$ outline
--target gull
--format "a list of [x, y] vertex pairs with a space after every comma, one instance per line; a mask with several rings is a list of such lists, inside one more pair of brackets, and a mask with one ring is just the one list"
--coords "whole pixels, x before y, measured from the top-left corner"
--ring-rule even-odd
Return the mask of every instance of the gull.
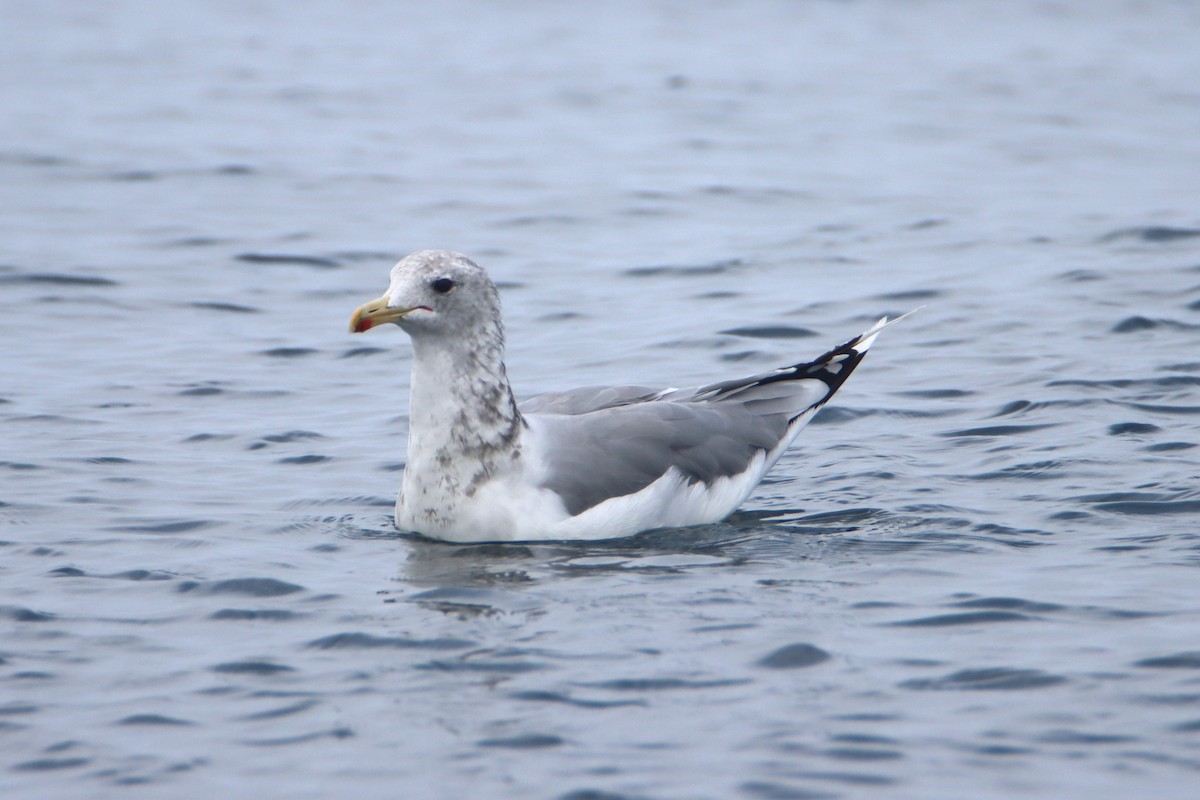
[[742, 504], [807, 423], [854, 371], [881, 330], [900, 320], [883, 317], [872, 328], [814, 359], [753, 376], [684, 389], [640, 386], [590, 386], [516, 401], [506, 374], [499, 292], [485, 270], [461, 253], [423, 249], [406, 256], [391, 269], [387, 292], [353, 311], [350, 332], [360, 333], [385, 324], [396, 324], [410, 336], [413, 348], [407, 456], [394, 516], [397, 529], [456, 543], [551, 540], [596, 540], [629, 536], [649, 529], [701, 525], [721, 521]]

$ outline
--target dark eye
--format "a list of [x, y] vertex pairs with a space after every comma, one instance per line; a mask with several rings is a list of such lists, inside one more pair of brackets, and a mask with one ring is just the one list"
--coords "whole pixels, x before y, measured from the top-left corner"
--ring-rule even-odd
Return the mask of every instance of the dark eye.
[[431, 283], [431, 287], [437, 292], [441, 294], [445, 294], [451, 291], [456, 285], [455, 281], [447, 277], [443, 277], [435, 280]]

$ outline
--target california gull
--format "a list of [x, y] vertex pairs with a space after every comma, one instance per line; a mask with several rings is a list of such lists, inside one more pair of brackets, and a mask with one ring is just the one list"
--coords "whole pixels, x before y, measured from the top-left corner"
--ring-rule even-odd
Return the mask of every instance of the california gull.
[[882, 329], [893, 322], [884, 317], [869, 330], [812, 360], [753, 376], [685, 389], [638, 386], [591, 386], [560, 393], [539, 395], [517, 404], [506, 375], [499, 293], [484, 269], [459, 253], [423, 249], [404, 258], [391, 269], [388, 292], [354, 311], [349, 330], [359, 332], [393, 322], [411, 336], [413, 349], [407, 461], [395, 510], [397, 528], [452, 542], [607, 539], [631, 535], [648, 529], [713, 523], [724, 519], [744, 501], [809, 420], [847, 380]]

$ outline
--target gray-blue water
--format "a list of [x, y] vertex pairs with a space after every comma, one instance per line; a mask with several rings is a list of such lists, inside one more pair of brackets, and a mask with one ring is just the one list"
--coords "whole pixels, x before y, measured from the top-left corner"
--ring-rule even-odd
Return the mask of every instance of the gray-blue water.
[[[1200, 774], [1200, 7], [1183, 2], [318, 3], [0, 3], [0, 795], [7, 797], [288, 797], [787, 800], [798, 798], [1195, 798]], [[486, 265], [504, 288], [511, 374], [520, 395], [606, 381], [685, 385], [756, 372], [814, 356], [886, 314], [928, 307], [884, 334], [856, 375], [738, 514], [724, 524], [597, 544], [454, 547], [397, 534], [389, 518], [404, 456], [409, 349], [399, 330], [346, 334], [350, 310], [381, 292], [393, 260], [423, 246], [459, 249]]]

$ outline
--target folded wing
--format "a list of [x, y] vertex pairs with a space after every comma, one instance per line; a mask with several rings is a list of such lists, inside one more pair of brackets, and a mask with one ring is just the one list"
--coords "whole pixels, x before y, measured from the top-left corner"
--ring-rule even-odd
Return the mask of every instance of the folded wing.
[[643, 386], [587, 387], [569, 392], [532, 398], [520, 407], [545, 441], [546, 477], [544, 487], [558, 494], [571, 515], [576, 515], [608, 499], [641, 491], [673, 469], [688, 482], [711, 485], [719, 479], [740, 476], [752, 469], [758, 473], [747, 486], [749, 492], [763, 472], [773, 464], [812, 416], [830, 399], [859, 364], [876, 336], [890, 322], [885, 318], [868, 331], [816, 359], [758, 375], [690, 389], [655, 390]]

